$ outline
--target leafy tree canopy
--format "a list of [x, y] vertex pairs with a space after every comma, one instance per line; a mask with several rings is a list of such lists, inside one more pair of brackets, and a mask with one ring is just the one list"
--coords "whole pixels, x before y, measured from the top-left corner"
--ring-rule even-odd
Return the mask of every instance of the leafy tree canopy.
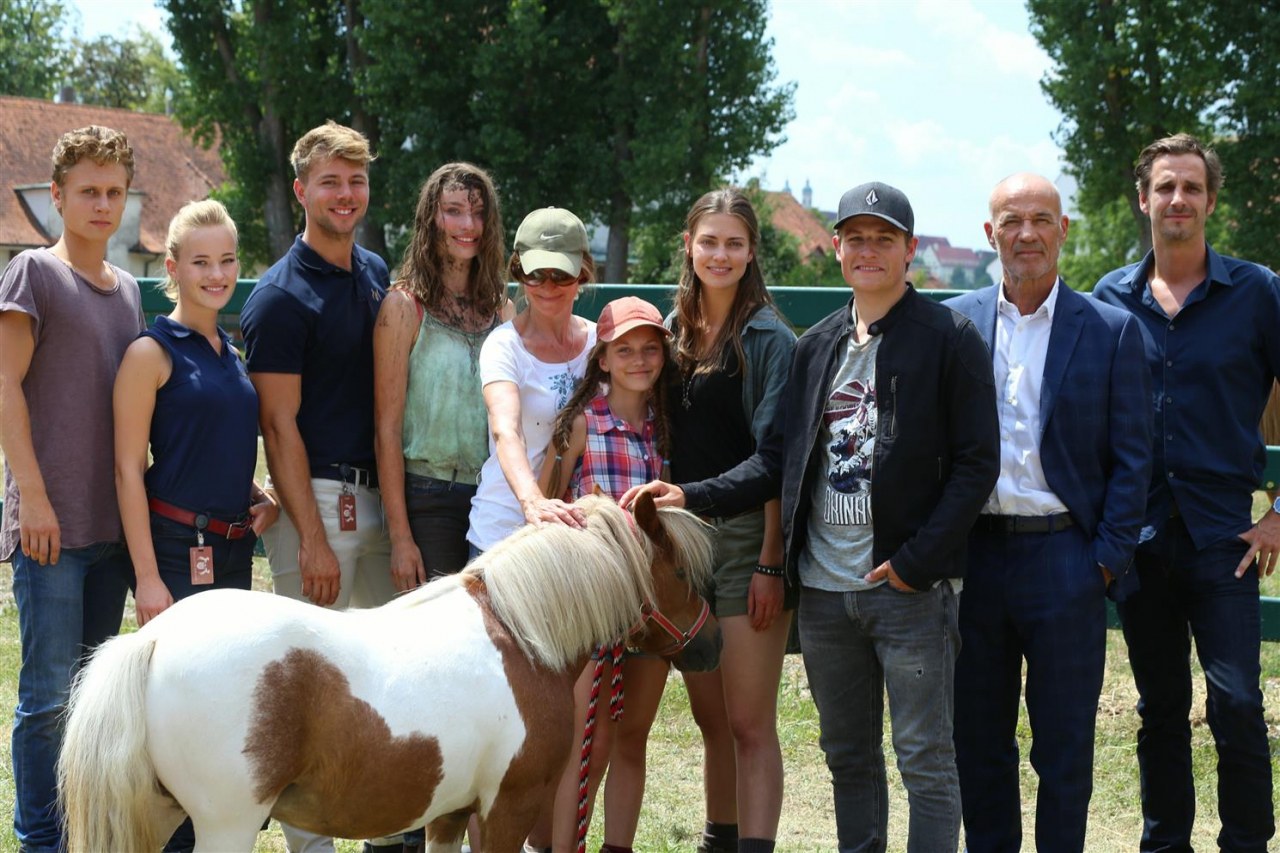
[[65, 54], [63, 39], [66, 9], [59, 0], [0, 0], [0, 94], [15, 96], [49, 99], [54, 95], [60, 83], [60, 57]]
[[[1132, 166], [1141, 148], [1158, 138], [1185, 131], [1216, 143], [1229, 174], [1212, 221], [1225, 219], [1229, 209], [1237, 218], [1221, 231], [1217, 248], [1277, 267], [1280, 257], [1280, 129], [1280, 13], [1273, 4], [1242, 0], [1220, 0], [1211, 5], [1193, 0], [1028, 0], [1032, 34], [1054, 62], [1041, 87], [1065, 118], [1055, 137], [1079, 183], [1078, 205], [1086, 222], [1063, 265], [1072, 270], [1073, 286], [1092, 287], [1097, 270], [1109, 270], [1145, 253], [1151, 246], [1149, 224], [1139, 207]], [[1125, 239], [1124, 214], [1127, 209], [1129, 237]]]

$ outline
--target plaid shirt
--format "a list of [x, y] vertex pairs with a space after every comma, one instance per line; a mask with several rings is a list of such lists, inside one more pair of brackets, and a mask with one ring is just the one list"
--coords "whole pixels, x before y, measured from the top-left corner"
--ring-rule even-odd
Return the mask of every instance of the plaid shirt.
[[593, 398], [584, 410], [586, 422], [586, 444], [570, 483], [570, 494], [575, 497], [592, 493], [597, 485], [607, 495], [617, 500], [627, 489], [659, 479], [664, 461], [656, 451], [654, 412], [650, 406], [642, 432], [637, 433], [626, 421], [612, 414], [604, 393]]

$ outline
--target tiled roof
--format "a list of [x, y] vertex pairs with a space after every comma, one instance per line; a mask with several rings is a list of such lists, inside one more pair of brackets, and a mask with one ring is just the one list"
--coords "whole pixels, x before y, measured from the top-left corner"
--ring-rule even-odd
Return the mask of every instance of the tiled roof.
[[932, 246], [950, 246], [949, 239], [945, 237], [926, 235], [918, 235], [917, 255], [921, 254], [927, 249]]
[[775, 228], [795, 236], [800, 241], [799, 250], [802, 259], [808, 259], [817, 251], [825, 253], [832, 249], [832, 232], [816, 213], [804, 208], [790, 192], [765, 192], [764, 194], [772, 208], [771, 221]]
[[939, 264], [950, 267], [977, 267], [982, 265], [978, 256], [972, 249], [959, 247], [935, 245], [933, 248], [934, 254]]
[[170, 218], [186, 201], [207, 198], [211, 190], [225, 182], [225, 173], [216, 150], [206, 150], [190, 140], [176, 120], [167, 116], [109, 108], [0, 96], [0, 245], [43, 246], [52, 243], [29, 217], [14, 186], [48, 183], [51, 175], [50, 155], [59, 136], [68, 130], [92, 124], [105, 125], [126, 133], [135, 152], [135, 177], [131, 188], [144, 193], [140, 232], [140, 248], [150, 254], [162, 254]]

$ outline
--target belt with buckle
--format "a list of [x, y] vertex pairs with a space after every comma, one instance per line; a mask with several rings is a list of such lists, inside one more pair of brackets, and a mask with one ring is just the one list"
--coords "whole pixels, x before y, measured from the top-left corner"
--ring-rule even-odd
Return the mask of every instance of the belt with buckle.
[[184, 525], [190, 526], [200, 531], [207, 531], [230, 540], [235, 540], [245, 537], [252, 529], [252, 521], [248, 518], [238, 521], [230, 522], [213, 517], [205, 513], [191, 512], [153, 497], [148, 502], [150, 510], [160, 516]]
[[1008, 534], [1039, 533], [1055, 533], [1073, 526], [1074, 522], [1069, 513], [1059, 513], [1045, 516], [985, 515], [979, 515], [974, 528], [981, 531]]
[[360, 467], [344, 463], [336, 463], [328, 465], [319, 465], [310, 467], [310, 473], [313, 478], [332, 480], [348, 483], [354, 486], [378, 487], [378, 477], [376, 468], [368, 467]]

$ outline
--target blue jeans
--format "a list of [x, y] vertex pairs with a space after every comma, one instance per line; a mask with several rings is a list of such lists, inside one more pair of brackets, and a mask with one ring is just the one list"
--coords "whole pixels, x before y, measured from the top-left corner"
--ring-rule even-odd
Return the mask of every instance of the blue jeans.
[[1118, 607], [1139, 697], [1138, 710], [1141, 722], [1137, 743], [1144, 820], [1141, 851], [1189, 851], [1195, 808], [1188, 714], [1192, 703], [1190, 649], [1192, 636], [1207, 683], [1206, 717], [1217, 748], [1218, 811], [1221, 822], [1218, 847], [1233, 853], [1263, 853], [1275, 830], [1269, 750], [1260, 683], [1260, 616], [1258, 575], [1252, 568], [1239, 580], [1233, 574], [1248, 545], [1234, 537], [1197, 550], [1181, 518], [1170, 519], [1158, 537], [1140, 546], [1136, 559], [1141, 589]]
[[219, 535], [206, 533], [204, 543], [212, 549], [214, 569], [214, 582], [207, 585], [192, 585], [190, 569], [190, 548], [197, 544], [197, 529], [151, 513], [150, 519], [152, 541], [160, 576], [175, 602], [203, 591], [226, 588], [249, 590], [252, 585], [252, 557], [257, 538], [252, 533], [239, 539], [229, 540]]
[[62, 714], [68, 697], [71, 679], [88, 651], [119, 631], [133, 570], [123, 544], [113, 543], [60, 551], [58, 563], [42, 566], [17, 550], [13, 557], [13, 590], [19, 613], [22, 656], [12, 737], [12, 757], [15, 782], [14, 829], [20, 844], [28, 851], [57, 851], [63, 845], [62, 828], [56, 809], [55, 767], [62, 736]]
[[901, 593], [885, 584], [864, 592], [837, 593], [802, 587], [799, 606], [800, 638], [808, 680], [819, 715], [820, 741], [832, 779], [839, 851], [885, 851], [887, 842], [888, 797], [883, 742], [883, 697], [887, 688], [896, 761], [910, 799], [908, 853], [944, 853], [957, 850], [962, 815], [952, 736], [954, 665], [959, 646], [956, 597], [948, 582], [921, 593]]
[[1033, 738], [1029, 759], [1039, 778], [1036, 806], [1035, 845], [1039, 853], [1083, 851], [1092, 789], [1095, 723], [1105, 664], [1106, 621], [1104, 580], [1091, 554], [1091, 542], [1079, 527], [1040, 534], [1005, 534], [974, 530], [969, 539], [969, 565], [958, 611], [962, 646], [956, 667], [955, 743], [962, 795], [966, 844], [969, 853], [1015, 853], [1022, 848], [1022, 817], [1017, 730], [1024, 657], [1027, 665], [1026, 701]]
[[468, 563], [469, 547], [466, 536], [468, 530], [471, 501], [477, 486], [405, 473], [405, 496], [408, 518], [413, 538], [421, 554], [428, 580], [459, 572]]

